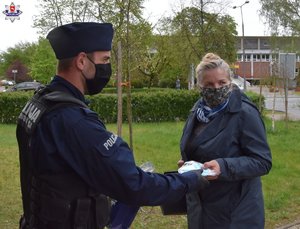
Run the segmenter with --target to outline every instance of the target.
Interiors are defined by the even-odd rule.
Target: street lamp
[[[242,47],[243,57],[242,55],[243,59],[243,68],[242,66],[243,74],[244,86],[244,90],[248,89],[246,87],[245,69],[245,55],[244,40],[244,29],[243,14],[242,8],[245,4],[249,3],[249,1],[245,1],[242,5],[238,6],[234,6],[233,9],[235,9],[239,7],[241,12],[242,26]]]
[[[16,83],[16,75],[18,72],[18,70],[16,69],[12,69],[12,72],[14,76],[14,83]]]

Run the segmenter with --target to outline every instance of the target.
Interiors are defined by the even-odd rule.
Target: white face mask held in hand
[[[195,161],[186,161],[183,165],[183,166],[178,169],[178,173],[182,174],[183,173],[190,171],[197,170],[201,170],[202,168],[203,172],[200,174],[203,176],[214,176],[216,175],[214,171],[209,169],[203,169],[203,164]]]

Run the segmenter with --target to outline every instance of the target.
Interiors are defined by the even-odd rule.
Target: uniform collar
[[[55,75],[49,86],[50,86],[51,89],[65,92],[86,103],[88,102],[85,99],[83,94],[73,85],[69,82],[63,78],[57,75]]]

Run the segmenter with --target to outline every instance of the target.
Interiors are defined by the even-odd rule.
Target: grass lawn
[[[300,122],[290,122],[287,130],[283,121],[276,122],[275,128],[275,132],[271,132],[271,123],[267,119],[266,126],[268,133],[268,139],[272,150],[273,160],[273,167],[269,175],[263,177],[264,192],[266,215],[266,229],[276,228],[276,226],[291,222],[296,219],[300,219],[300,135],[299,131],[300,127]],[[184,122],[175,122],[169,123],[133,124],[133,134],[134,154],[138,165],[149,160],[154,164],[157,172],[161,172],[178,169],[176,164],[179,157],[179,142]],[[19,217],[22,214],[19,178],[19,171],[18,152],[15,134],[16,125],[0,125],[0,202],[0,229],[6,229],[17,228]],[[142,207],[132,227],[137,228],[161,229],[168,228],[186,228],[186,216],[163,216],[159,207]],[[124,139],[128,142],[128,128],[124,124],[123,131]],[[116,133],[116,124],[110,124],[106,127]]]

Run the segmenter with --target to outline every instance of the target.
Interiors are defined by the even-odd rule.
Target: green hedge
[[[196,89],[190,91],[186,90],[164,89],[165,90],[150,91],[144,90],[146,91],[133,92],[131,97],[132,99],[132,113],[134,122],[158,122],[163,121],[186,120],[190,110],[199,97],[199,93]],[[0,93],[0,123],[15,123],[19,114],[26,103],[33,94],[33,92],[12,92],[8,93]],[[117,94],[100,94],[95,96],[87,96],[87,98],[90,102],[89,106],[93,110],[98,113],[100,118],[106,123],[115,123],[117,120]],[[123,100],[123,120],[127,121],[127,98],[124,93]],[[247,92],[247,94],[258,107],[259,101],[259,95]],[[264,97],[262,100],[264,105]]]
[[[5,93],[0,93],[0,123],[16,123],[18,117],[22,109],[25,105],[28,100],[32,97],[33,93],[31,92],[3,92]]]

